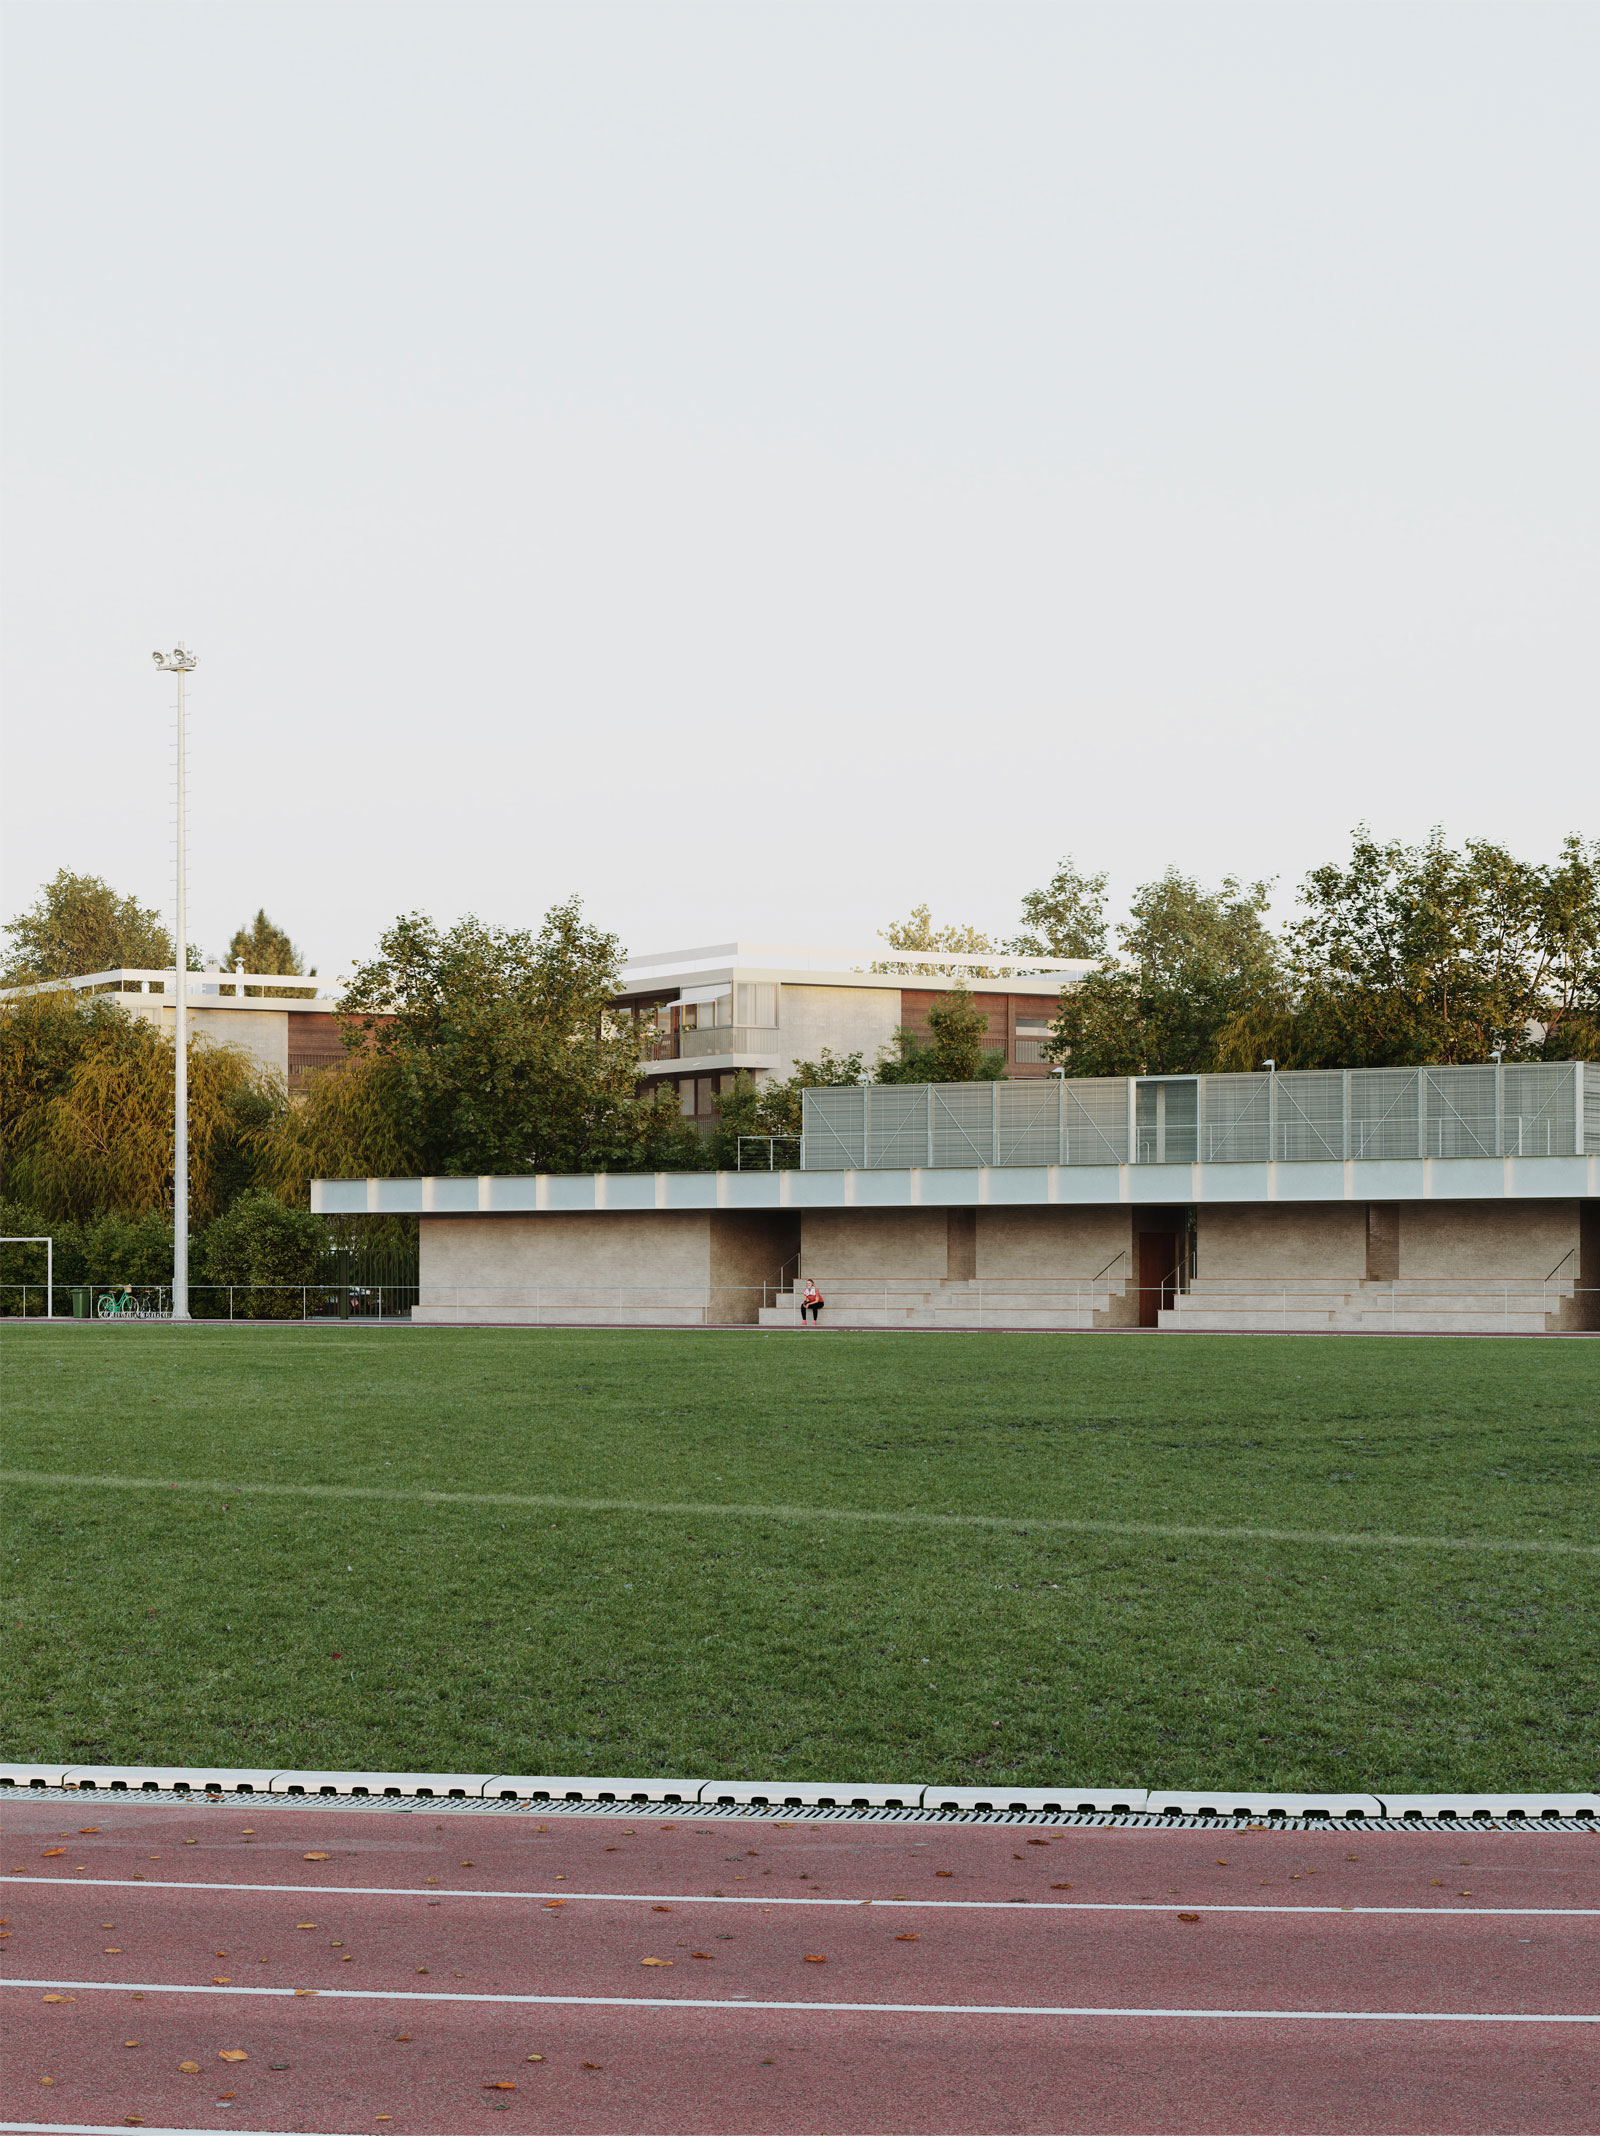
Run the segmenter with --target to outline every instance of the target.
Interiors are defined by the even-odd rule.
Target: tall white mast
[[[157,668],[176,673],[178,690],[176,772],[177,801],[175,991],[174,1236],[172,1317],[175,1322],[190,1321],[188,1271],[189,1217],[187,955],[186,746],[186,675],[196,664],[196,656],[180,645],[169,656],[156,651],[152,656]]]

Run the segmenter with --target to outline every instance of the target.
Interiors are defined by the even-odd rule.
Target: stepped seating
[[[1345,1278],[1195,1277],[1188,1290],[1158,1317],[1162,1329],[1238,1331],[1544,1334],[1583,1326],[1575,1276],[1542,1282],[1525,1278],[1403,1278],[1392,1282]]]
[[[925,1277],[831,1278],[820,1271],[816,1279],[825,1299],[823,1325],[834,1328],[919,1329],[997,1328],[1073,1331],[1126,1324],[1137,1315],[1125,1281],[1102,1278],[1043,1277],[989,1281]],[[796,1326],[800,1319],[800,1287],[780,1291],[774,1304],[760,1309],[760,1325],[767,1327]]]

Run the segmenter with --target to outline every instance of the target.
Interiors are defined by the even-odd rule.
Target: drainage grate
[[[1155,1830],[1237,1831],[1255,1827],[1296,1831],[1562,1831],[1595,1835],[1600,1825],[1592,1816],[1429,1817],[1415,1812],[1402,1817],[1256,1816],[1095,1812],[999,1811],[909,1808],[723,1804],[519,1798],[515,1801],[454,1796],[400,1798],[355,1794],[269,1795],[250,1790],[167,1788],[110,1789],[85,1782],[66,1787],[29,1786],[29,1798],[63,1802],[88,1795],[175,1807],[248,1803],[250,1812],[307,1809],[427,1815],[503,1816],[542,1819],[554,1816],[663,1821],[679,1824],[725,1821],[781,1822],[795,1826],[867,1822],[941,1826],[1109,1827]]]

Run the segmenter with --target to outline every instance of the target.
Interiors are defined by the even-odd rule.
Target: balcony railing
[[[700,1060],[734,1054],[750,1054],[776,1058],[782,1050],[780,1032],[776,1027],[755,1027],[732,1025],[718,1025],[672,1033],[662,1033],[644,1044],[641,1055],[646,1061]]]

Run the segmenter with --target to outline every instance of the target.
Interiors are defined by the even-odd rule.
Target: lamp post
[[[185,684],[187,674],[196,664],[196,656],[180,645],[169,655],[157,651],[151,656],[157,669],[177,674],[177,738],[176,771],[177,805],[175,995],[174,1233],[172,1316],[174,1322],[189,1322],[188,1270],[189,1192],[187,1043],[186,719]]]

